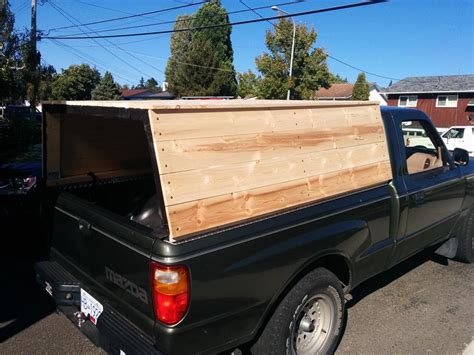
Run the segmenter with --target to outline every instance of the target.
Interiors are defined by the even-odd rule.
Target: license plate
[[[103,305],[99,302],[87,292],[81,288],[81,311],[84,315],[88,316],[91,322],[96,325],[99,317],[103,311]]]

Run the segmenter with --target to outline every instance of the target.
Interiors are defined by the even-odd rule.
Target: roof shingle
[[[450,75],[448,76],[437,76],[415,77],[407,77],[392,85],[385,90],[385,93],[420,93],[427,92],[425,93],[448,92],[474,92],[474,75]]]

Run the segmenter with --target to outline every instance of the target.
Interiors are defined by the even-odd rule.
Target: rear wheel
[[[462,228],[461,229],[457,237],[458,241],[458,246],[456,254],[456,259],[463,262],[470,263],[474,263],[474,210],[471,208]]]
[[[342,285],[334,274],[325,269],[321,268],[313,271],[305,276],[290,290],[275,311],[259,339],[252,348],[252,354],[282,354],[301,355],[330,354],[334,352],[341,332],[344,314],[344,302]]]

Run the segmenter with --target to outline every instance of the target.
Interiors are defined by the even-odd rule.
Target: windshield
[[[451,128],[445,133],[444,133],[442,137],[445,138],[449,139],[454,138],[463,138],[464,134],[464,128]]]

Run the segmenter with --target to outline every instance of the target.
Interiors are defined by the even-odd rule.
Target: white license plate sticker
[[[88,316],[91,322],[96,325],[99,317],[103,311],[103,305],[99,302],[87,292],[81,288],[81,311],[84,315]]]

